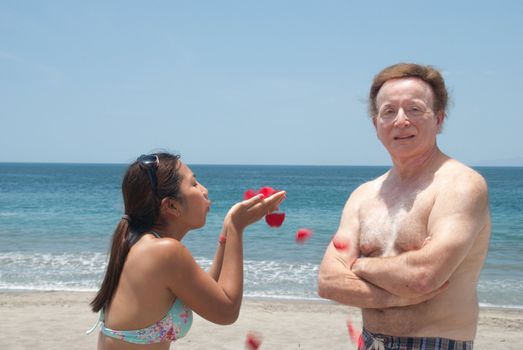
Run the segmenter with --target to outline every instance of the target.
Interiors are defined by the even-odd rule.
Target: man
[[[477,282],[487,253],[491,228],[487,188],[484,179],[475,171],[442,153],[437,146],[436,137],[441,130],[446,115],[447,91],[441,74],[432,67],[413,64],[398,64],[385,69],[376,76],[370,91],[370,113],[379,139],[390,154],[393,165],[390,170],[378,178],[362,185],[353,192],[345,205],[338,230],[328,247],[319,271],[318,292],[320,296],[362,309],[363,328],[361,349],[472,349],[478,319]]]

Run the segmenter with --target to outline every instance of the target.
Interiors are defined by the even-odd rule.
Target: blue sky
[[[443,72],[453,100],[445,128],[438,141],[444,152],[471,165],[523,165],[523,2],[438,1],[430,3],[423,1],[164,1],[4,1],[0,2],[0,162],[52,162],[127,163],[140,154],[160,149],[181,153],[186,162],[194,164],[259,164],[382,165],[390,164],[388,155],[377,139],[367,113],[366,98],[372,77],[384,67],[403,61],[434,65]]]

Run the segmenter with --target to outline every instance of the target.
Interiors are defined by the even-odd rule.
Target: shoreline
[[[193,327],[186,337],[179,340],[170,348],[181,349],[244,349],[245,336],[252,331],[259,333],[263,339],[260,350],[281,349],[356,349],[349,339],[346,325],[348,320],[352,321],[357,329],[361,329],[361,315],[359,309],[324,300],[277,299],[273,298],[244,297],[240,317],[233,325],[225,326],[215,325],[194,314]],[[17,291],[0,291],[0,329],[0,348],[13,350],[30,349],[50,350],[59,348],[96,349],[97,334],[85,335],[86,330],[92,327],[98,319],[98,315],[90,311],[88,304],[95,292],[31,291],[16,292]],[[499,349],[518,350],[523,342],[523,309],[489,308],[480,308],[477,336],[475,342],[475,350]]]
[[[273,301],[278,302],[301,303],[320,303],[338,305],[340,305],[333,301],[316,297],[318,298],[308,298],[280,296],[256,296],[244,295],[242,300],[257,301],[263,301],[268,302]],[[19,289],[0,289],[0,296],[4,294],[28,294],[35,293],[33,294],[58,293],[87,294],[94,295],[95,290],[53,290]],[[496,305],[479,303],[479,309],[482,310],[523,312],[523,306],[513,305]]]

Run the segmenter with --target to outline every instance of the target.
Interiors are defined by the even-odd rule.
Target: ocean
[[[96,291],[101,281],[107,260],[107,252],[113,230],[123,212],[120,184],[126,165],[92,164],[46,164],[0,163],[0,291]],[[252,166],[194,165],[190,168],[197,174],[199,181],[207,187],[213,204],[205,227],[188,233],[183,241],[203,268],[208,268],[214,253],[223,218],[230,206],[242,199],[245,189],[269,186],[287,191],[287,198],[280,208],[286,213],[285,223],[279,228],[270,228],[263,220],[249,227],[244,234],[245,284],[244,295],[253,297],[303,299],[317,299],[317,273],[324,251],[337,227],[343,206],[351,192],[359,185],[385,172],[388,167],[338,166]],[[477,167],[478,171],[485,177],[489,185],[493,230],[488,257],[480,278],[478,293],[481,306],[523,308],[523,167]],[[315,235],[303,244],[296,244],[294,237],[296,230],[303,227],[312,229]]]

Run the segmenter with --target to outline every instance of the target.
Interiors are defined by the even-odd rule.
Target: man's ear
[[[374,126],[376,135],[377,139],[381,141],[380,137],[378,133],[377,126],[377,116],[373,116],[375,117],[372,117],[372,122]]]
[[[443,124],[445,117],[445,111],[441,111],[436,114],[437,124],[438,132],[439,134],[442,130]]]

